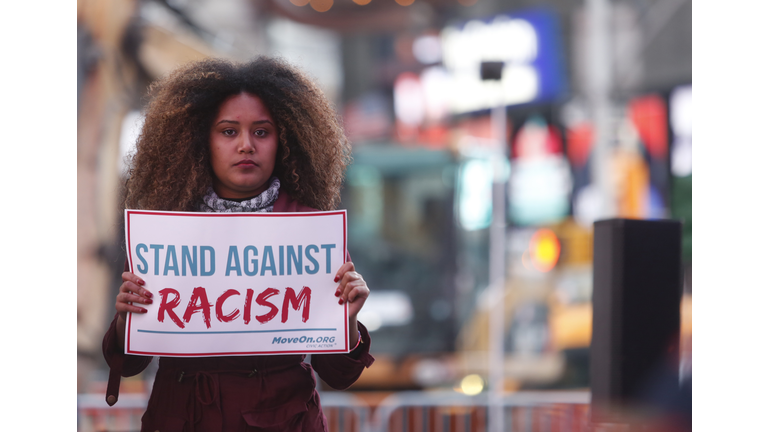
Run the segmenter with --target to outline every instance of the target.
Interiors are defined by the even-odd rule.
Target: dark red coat
[[[304,362],[305,355],[245,356],[191,358],[160,357],[158,370],[145,414],[142,418],[142,431],[207,431],[327,431],[327,423],[320,406],[313,370],[333,389],[345,389],[355,382],[365,368],[371,365],[375,359],[369,354],[370,337],[365,327],[357,323],[363,340],[356,350],[349,354],[311,355],[311,366]],[[120,376],[133,376],[145,370],[152,357],[127,355],[117,346],[116,315],[103,339],[103,355],[111,369],[107,395],[117,397]],[[274,207],[275,212],[315,211],[290,199],[286,193],[280,193]]]

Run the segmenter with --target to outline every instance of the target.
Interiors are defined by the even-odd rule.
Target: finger
[[[343,277],[345,273],[356,270],[353,262],[349,261],[350,262],[345,262],[339,269],[336,273],[334,280],[334,282],[339,282]]]
[[[340,285],[343,286],[357,280],[363,280],[363,278],[361,274],[353,270],[345,273],[342,278],[341,281]]]
[[[148,312],[147,309],[143,308],[142,307],[129,304],[122,304],[122,306],[118,308],[116,308],[119,313],[128,312],[143,314]]]
[[[341,281],[336,291],[335,295],[341,299],[345,299],[346,297],[344,294],[348,292],[349,288],[348,287],[349,284],[356,281],[363,281],[362,275],[361,275],[353,270],[347,272],[342,275]]]
[[[142,307],[126,303],[119,303],[116,307],[117,311],[121,313],[124,312],[141,313],[139,314],[147,313],[147,309],[146,309]]]
[[[347,301],[354,302],[361,299],[366,300],[370,292],[369,288],[367,286],[363,280],[363,282],[355,285],[349,292],[347,296]]]
[[[144,280],[137,276],[133,273],[129,272],[123,272],[121,276],[123,281],[129,281],[134,283],[138,285],[143,285],[145,284]]]
[[[354,266],[352,266],[350,270],[343,273],[340,277],[338,275],[334,281],[339,282],[335,295],[339,298],[345,291],[345,286],[353,280],[362,279],[362,276],[358,273],[354,271]]]
[[[144,287],[145,281],[131,272],[123,272],[122,275],[123,285],[130,284],[126,287],[131,291],[149,298],[153,297],[152,293]]]
[[[135,284],[133,282],[127,281],[122,284],[119,290],[119,294],[130,294],[139,296],[145,299],[148,299],[152,297],[151,293],[146,289]]]
[[[146,313],[147,311],[146,309],[130,302],[138,302],[149,301],[151,304],[151,300],[145,299],[141,297],[135,295],[129,294],[121,294],[117,297],[115,306],[117,311],[122,313],[123,312]]]
[[[148,304],[152,304],[153,300],[149,298],[135,294],[131,293],[122,293],[117,295],[117,302],[127,303],[131,302],[136,303]]]
[[[344,290],[340,296],[340,304],[346,301],[353,301],[363,293],[366,297],[369,290],[365,281],[361,278],[350,281],[346,284]]]

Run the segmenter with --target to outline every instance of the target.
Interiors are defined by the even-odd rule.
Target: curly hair
[[[318,87],[304,74],[280,58],[259,57],[249,63],[239,64],[219,59],[208,59],[181,67],[165,78],[152,84],[149,91],[150,99],[145,112],[145,120],[137,141],[136,152],[130,157],[124,204],[126,208],[180,211],[194,211],[211,185],[214,176],[210,161],[209,131],[223,101],[229,97],[245,92],[259,97],[269,109],[278,129],[278,147],[273,175],[279,178],[282,192],[286,192],[299,203],[321,210],[332,210],[338,206],[345,169],[351,160],[351,150],[335,111]]]

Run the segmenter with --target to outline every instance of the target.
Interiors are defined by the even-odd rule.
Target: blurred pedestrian
[[[339,204],[342,179],[350,157],[350,147],[332,107],[315,84],[296,68],[279,59],[260,57],[244,65],[211,59],[184,66],[152,85],[145,120],[130,165],[124,207],[151,210],[214,212],[299,212],[334,209]],[[305,355],[242,356],[190,358],[161,357],[146,412],[142,418],[142,431],[245,431],[249,430],[312,431],[328,430],[320,405],[313,370],[333,389],[347,389],[374,360],[369,351],[371,340],[365,327],[356,318],[370,292],[366,283],[348,258],[335,274],[339,303],[348,302],[349,346],[356,347],[348,354],[311,355],[311,365],[304,362]],[[152,304],[153,295],[140,277],[128,271],[127,261],[115,305],[117,312],[103,340],[103,354],[111,370],[106,397],[110,406],[117,401],[120,377],[136,375],[146,368],[152,357],[124,355],[126,313],[147,313],[141,304]]]

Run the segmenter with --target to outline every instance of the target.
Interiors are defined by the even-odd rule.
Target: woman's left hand
[[[345,262],[337,272],[334,281],[340,283],[336,291],[336,295],[339,299],[339,304],[343,304],[344,302],[348,302],[348,318],[356,318],[358,314],[369,295],[370,291],[362,275],[355,271],[355,265],[351,262]]]

